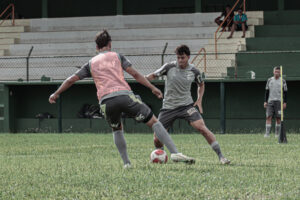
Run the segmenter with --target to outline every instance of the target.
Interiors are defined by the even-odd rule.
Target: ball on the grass
[[[153,163],[166,163],[168,160],[168,156],[166,152],[164,150],[160,149],[157,149],[153,151],[152,152],[150,156],[150,161]]]

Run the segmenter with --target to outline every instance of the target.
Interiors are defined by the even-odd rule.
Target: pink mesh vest
[[[102,97],[111,93],[124,90],[128,90],[131,91],[131,89],[127,82],[125,81],[123,71],[119,57],[117,53],[115,52],[104,52],[106,53],[101,53],[91,59],[91,73],[95,83],[97,90],[97,95],[99,100],[99,102]]]

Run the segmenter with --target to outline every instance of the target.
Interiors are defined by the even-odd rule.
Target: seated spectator
[[[243,32],[242,38],[246,37],[245,36],[245,33],[248,28],[247,23],[247,15],[242,13],[244,12],[242,10],[241,7],[238,11],[238,14],[234,16],[234,22],[231,29],[231,34],[226,38],[228,39],[232,38],[233,34],[235,30],[240,31],[242,30]]]
[[[234,14],[233,11],[223,24],[222,27],[223,27],[222,31],[226,31],[226,27],[228,27],[228,30],[229,32],[233,24],[233,20]],[[215,19],[215,23],[218,23],[216,24],[221,25],[223,21],[224,20],[221,20],[222,17],[226,18],[226,17],[229,13],[231,9],[231,8],[228,4],[225,9],[221,14],[220,16]]]

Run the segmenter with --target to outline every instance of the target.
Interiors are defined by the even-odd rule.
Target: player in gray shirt
[[[266,108],[266,132],[264,136],[265,137],[269,137],[270,135],[272,119],[273,115],[276,119],[275,137],[279,137],[278,136],[280,132],[281,124],[280,126],[281,116],[281,84],[280,71],[280,67],[274,67],[274,68],[273,72],[274,76],[268,79],[266,86],[264,108]],[[282,80],[283,84],[283,109],[285,109],[287,105],[287,85],[285,80],[284,79]]]
[[[175,52],[177,56],[177,61],[171,62],[164,65],[153,73],[146,76],[147,79],[151,81],[161,76],[166,76],[164,97],[163,102],[163,106],[159,114],[159,120],[167,130],[172,126],[173,122],[177,119],[184,119],[188,121],[190,125],[200,132],[206,139],[218,156],[221,163],[224,164],[228,164],[231,162],[223,156],[219,145],[213,133],[207,128],[201,115],[202,111],[202,99],[204,92],[204,83],[200,71],[193,65],[189,63],[190,51],[186,45],[182,45],[177,47]],[[191,94],[191,86],[194,81],[198,84],[198,98],[196,102],[193,101]],[[156,148],[162,148],[163,146],[154,134],[154,144]],[[200,112],[194,107],[198,106]]]

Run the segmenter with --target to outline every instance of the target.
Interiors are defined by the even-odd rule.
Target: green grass
[[[293,134],[288,136],[289,144],[278,144],[276,139],[272,137],[267,139],[258,134],[252,135],[216,135],[225,156],[232,160],[232,164],[228,166],[220,165],[215,154],[211,149],[202,136],[194,134],[188,135],[171,135],[180,151],[196,158],[196,165],[186,165],[182,163],[149,164],[149,156],[152,150],[152,135],[129,134],[125,136],[127,140],[129,155],[133,164],[133,169],[124,170],[117,150],[114,145],[111,134],[0,134],[0,199],[149,199],[300,199],[300,135]]]

